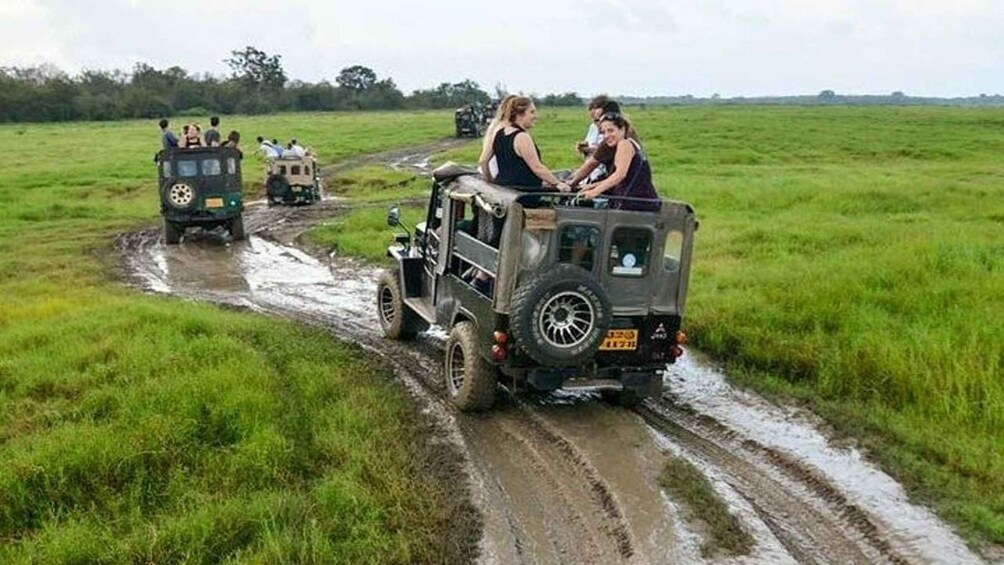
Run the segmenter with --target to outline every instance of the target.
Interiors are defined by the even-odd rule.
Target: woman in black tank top
[[[539,150],[527,131],[536,122],[536,110],[530,97],[514,97],[506,101],[509,103],[499,109],[505,124],[494,131],[494,139],[492,143],[491,156],[483,160],[487,162],[493,156],[497,162],[498,173],[493,182],[503,185],[527,189],[541,189],[544,185],[556,187],[560,190],[567,191],[571,188],[560,180],[545,166],[541,163]]]

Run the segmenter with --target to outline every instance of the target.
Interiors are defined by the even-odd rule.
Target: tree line
[[[0,68],[0,122],[37,122],[83,120],[113,120],[133,118],[154,118],[177,115],[258,114],[286,111],[373,110],[454,108],[469,103],[486,103],[493,97],[472,80],[441,84],[433,88],[416,90],[405,96],[391,78],[379,78],[372,69],[358,64],[342,69],[332,83],[326,80],[317,83],[289,80],[282,66],[281,55],[272,55],[249,46],[232,52],[225,62],[231,73],[225,77],[190,73],[176,65],[162,70],[143,63],[136,64],[130,72],[86,70],[73,77],[50,65]],[[582,100],[573,93],[541,97],[542,105],[578,105]],[[495,96],[505,93],[497,86]]]

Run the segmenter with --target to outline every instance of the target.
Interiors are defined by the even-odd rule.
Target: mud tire
[[[529,357],[545,366],[568,366],[580,364],[592,358],[605,337],[611,323],[612,311],[610,303],[600,283],[587,271],[574,265],[557,264],[523,281],[512,296],[510,328],[514,341]]]
[[[164,233],[165,243],[168,245],[174,245],[179,244],[185,231],[185,225],[181,224],[165,219],[164,222]]]
[[[455,325],[451,331],[446,347],[445,369],[444,374],[447,392],[451,402],[461,411],[466,412],[484,411],[490,409],[494,403],[498,374],[495,367],[486,360],[478,353],[479,343],[474,323],[464,321]]]
[[[276,198],[282,199],[284,201],[288,198],[290,190],[290,185],[285,176],[278,174],[271,174],[267,179],[265,183],[266,193],[269,200]]]
[[[382,271],[377,282],[376,303],[378,319],[386,337],[397,340],[411,340],[419,333],[428,329],[429,324],[412,310],[403,303],[403,294],[400,284],[399,270]]]
[[[243,215],[239,215],[229,221],[228,230],[231,235],[231,239],[234,241],[244,240],[246,236],[243,219]]]

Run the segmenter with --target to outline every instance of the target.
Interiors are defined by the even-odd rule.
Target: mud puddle
[[[345,203],[328,198],[315,206],[300,208],[249,206],[245,222],[252,235],[245,242],[230,242],[224,233],[194,234],[179,246],[163,246],[160,229],[123,235],[118,243],[125,269],[136,285],[146,290],[242,307],[317,325],[384,358],[392,364],[421,407],[463,458],[463,470],[455,482],[482,514],[482,524],[456,524],[457,528],[480,528],[479,563],[701,563],[702,534],[683,521],[681,508],[660,489],[657,479],[669,453],[688,459],[702,470],[757,542],[750,555],[713,559],[717,563],[980,563],[980,559],[929,512],[907,502],[901,487],[852,450],[834,447],[811,417],[793,413],[730,387],[707,363],[686,357],[667,372],[665,397],[648,401],[636,412],[611,407],[586,394],[563,394],[515,402],[501,395],[498,409],[487,415],[457,414],[445,402],[441,376],[443,331],[433,331],[408,344],[383,339],[372,302],[377,269],[346,258],[313,256],[294,246],[303,230],[342,211]],[[413,149],[360,160],[355,163],[394,163],[418,172],[428,168],[427,154]],[[438,152],[455,142],[430,145]]]

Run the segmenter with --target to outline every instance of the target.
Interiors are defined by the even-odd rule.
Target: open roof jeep
[[[199,226],[207,230],[220,225],[228,230],[234,240],[245,239],[243,220],[243,193],[241,174],[241,154],[236,149],[229,147],[166,148],[157,155],[159,175],[159,189],[166,244],[178,244],[187,227]]]
[[[281,158],[268,160],[266,167],[266,179],[265,183],[268,205],[281,204],[311,204],[321,199],[321,186],[315,158],[309,155],[304,157],[294,157],[286,156]]]
[[[472,174],[460,174],[456,166],[445,165],[436,170],[426,220],[415,227],[415,235],[401,234],[387,252],[397,265],[379,277],[377,291],[378,318],[387,337],[410,339],[433,323],[449,331],[445,361],[445,385],[454,404],[462,410],[482,410],[491,407],[500,374],[518,388],[595,390],[626,405],[661,392],[663,370],[681,354],[685,336],[680,330],[689,275],[693,235],[698,223],[689,204],[662,200],[659,211],[647,212],[583,206],[568,194],[524,192],[491,184]],[[400,225],[396,208],[389,213],[388,224]]]
[[[469,104],[455,110],[455,123],[456,137],[479,137],[484,134],[486,126],[483,111],[477,106]]]

